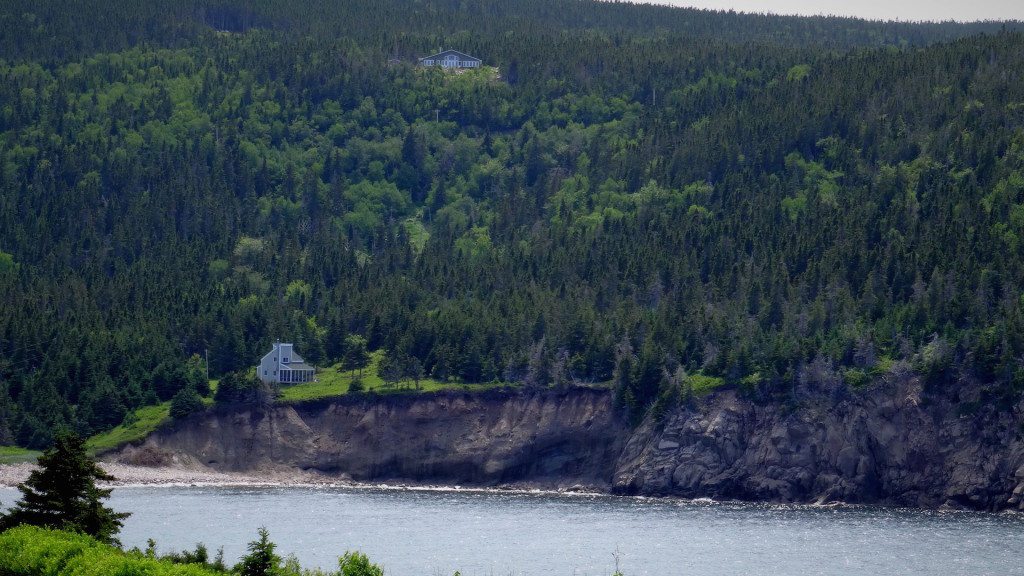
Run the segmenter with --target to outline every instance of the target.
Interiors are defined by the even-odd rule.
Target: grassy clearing
[[[705,396],[724,384],[724,378],[708,376],[701,374],[692,374],[688,376],[688,382],[692,388],[693,394],[698,397]]]
[[[86,446],[93,454],[117,448],[129,443],[142,440],[164,423],[170,420],[170,401],[151,406],[146,406],[138,409],[121,424],[110,430],[95,435],[87,440]],[[209,407],[213,404],[213,395],[216,391],[219,380],[210,380],[211,393],[209,397],[203,398],[204,404]]]
[[[40,452],[13,446],[0,446],[0,464],[10,464],[26,462],[35,462],[40,454]]]
[[[164,402],[158,405],[142,407],[136,410],[133,417],[127,418],[125,422],[110,430],[93,436],[86,442],[86,448],[91,452],[96,453],[116,448],[135,441],[140,441],[157,429],[158,426],[169,419],[170,402]]]
[[[362,370],[361,378],[364,386],[364,392],[387,394],[435,392],[445,390],[456,390],[479,391],[503,387],[504,383],[467,384],[448,382],[428,378],[420,380],[418,390],[410,379],[395,385],[386,384],[378,374],[378,367],[383,355],[376,351],[371,356],[370,365]],[[359,371],[344,370],[339,364],[317,370],[317,382],[305,383],[285,386],[281,388],[280,402],[289,403],[340,396],[348,393],[351,382],[359,375]]]
[[[342,395],[348,393],[351,382],[359,375],[359,371],[352,371],[344,370],[338,365],[317,369],[316,381],[312,382],[282,386],[279,401],[285,403],[290,403]],[[379,354],[373,354],[370,366],[362,370],[362,380],[366,389],[377,388],[383,386],[383,381],[377,374],[377,368],[380,358]]]
[[[405,219],[403,224],[409,239],[410,244],[417,255],[421,253],[430,235],[420,219],[419,215]]]

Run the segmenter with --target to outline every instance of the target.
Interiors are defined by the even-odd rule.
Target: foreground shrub
[[[371,563],[366,555],[359,552],[346,552],[339,560],[339,572],[340,576],[383,576],[383,572],[381,568],[376,565]]]
[[[24,525],[0,533],[0,574],[7,576],[136,576],[213,576],[218,573],[193,565],[180,565],[126,552],[88,536],[67,532]]]
[[[230,573],[224,568],[220,553],[213,564],[203,565],[208,559],[205,547],[198,544],[195,553],[172,554],[161,558],[156,557],[155,544],[152,539],[146,552],[135,549],[127,552],[86,535],[26,525],[22,525],[0,533],[0,576],[223,576],[228,573],[240,576],[383,576],[383,570],[359,552],[347,552],[340,558],[338,571],[329,572],[316,569],[303,569],[293,556],[284,561],[278,556],[266,530],[260,529],[259,538],[249,544],[249,552]],[[187,564],[179,563],[189,559],[201,563]]]

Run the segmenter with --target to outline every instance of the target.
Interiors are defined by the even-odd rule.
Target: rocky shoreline
[[[920,381],[902,377],[858,389],[801,389],[800,403],[786,405],[729,388],[680,405],[635,427],[627,426],[614,408],[610,392],[578,389],[555,392],[487,394],[456,393],[378,398],[340,398],[262,410],[246,408],[215,410],[159,430],[143,442],[105,455],[104,459],[122,464],[208,471],[229,475],[226,481],[292,482],[337,483],[349,480],[363,485],[466,486],[488,489],[524,488],[557,491],[580,485],[609,494],[797,504],[847,503],[933,509],[1024,510],[1024,405],[1001,410],[989,405],[969,414],[958,408],[958,399],[935,389],[926,398]]]
[[[292,472],[277,471],[253,472],[223,472],[191,468],[139,466],[108,462],[99,462],[100,466],[108,473],[115,477],[115,481],[105,484],[109,486],[149,486],[172,485],[271,485],[278,486],[337,483],[345,481],[323,475],[298,471]],[[0,465],[0,487],[13,487],[26,480],[36,465],[28,463]]]
[[[346,475],[340,476],[294,470],[273,470],[256,473],[225,473],[213,471],[170,467],[154,467],[130,465],[107,462],[98,462],[101,467],[117,479],[113,482],[101,483],[101,487],[125,488],[144,487],[323,487],[331,488],[416,491],[472,492],[489,493],[493,492],[579,496],[614,496],[605,487],[575,484],[570,486],[533,483],[517,483],[485,487],[473,486],[425,484],[392,480],[376,482],[356,482]],[[13,488],[26,479],[36,465],[26,463],[0,465],[0,488]]]
[[[194,467],[156,466],[135,465],[100,461],[99,465],[108,473],[115,477],[114,481],[101,484],[106,487],[163,486],[255,486],[278,487],[301,486],[321,486],[363,488],[388,488],[418,490],[442,490],[489,491],[494,490],[524,492],[541,491],[555,493],[590,494],[610,494],[606,487],[579,484],[561,485],[546,483],[520,482],[487,487],[412,483],[393,480],[374,482],[357,482],[346,474],[337,475],[309,471],[280,469],[240,472],[222,472]],[[0,464],[0,487],[12,488],[25,481],[37,465],[29,463]]]
[[[991,406],[967,415],[953,400],[934,393],[925,399],[919,381],[883,382],[867,390],[813,391],[792,407],[761,400],[736,390],[724,390],[675,408],[632,429],[617,416],[609,393],[585,390],[527,394],[449,394],[376,398],[346,398],[260,410],[242,407],[210,411],[160,429],[143,442],[101,455],[104,467],[120,480],[115,485],[326,485],[426,489],[533,490],[795,504],[861,504],[933,509],[1024,510],[1024,404],[1000,411]],[[0,485],[13,486],[27,477],[30,465],[0,466]]]

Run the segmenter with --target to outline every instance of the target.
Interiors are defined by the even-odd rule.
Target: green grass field
[[[108,431],[95,435],[88,440],[86,444],[87,449],[94,453],[101,452],[119,447],[132,442],[141,440],[157,429],[159,425],[169,419],[170,402],[164,402],[158,405],[142,407],[136,410],[133,418],[126,418],[126,422]]]
[[[152,406],[146,406],[135,410],[133,416],[125,419],[124,423],[108,431],[97,434],[87,440],[86,447],[93,453],[97,453],[123,446],[129,443],[141,440],[157,429],[162,424],[170,420],[170,401]],[[218,380],[210,380],[211,396],[202,400],[208,407],[214,403],[212,396],[216,391]]]
[[[698,373],[687,376],[689,383],[692,387],[693,394],[698,397],[706,396],[716,389],[724,384],[724,378],[708,376]]]
[[[40,454],[40,452],[13,446],[0,446],[0,464],[10,464],[26,462],[35,462]]]
[[[378,368],[382,355],[376,352],[371,355],[370,365],[362,370],[362,379],[365,391],[381,394],[422,393],[446,390],[459,390],[478,391],[503,387],[503,383],[467,384],[448,382],[427,378],[420,380],[418,389],[412,380],[406,380],[394,385],[386,384],[378,374]],[[279,401],[283,403],[291,403],[339,396],[348,393],[350,385],[354,378],[359,376],[359,371],[344,370],[338,365],[318,369],[315,382],[282,386]]]

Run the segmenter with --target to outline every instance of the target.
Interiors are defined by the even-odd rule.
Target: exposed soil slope
[[[528,395],[501,393],[352,397],[293,406],[278,406],[268,410],[244,409],[208,413],[153,434],[141,446],[125,448],[115,459],[128,463],[199,464],[226,471],[287,468],[334,473],[359,481],[385,479],[488,485],[523,482],[553,485],[579,483],[605,486],[628,434],[626,428],[614,415],[608,393],[577,389],[572,392]]]

